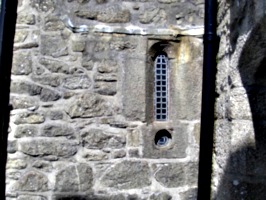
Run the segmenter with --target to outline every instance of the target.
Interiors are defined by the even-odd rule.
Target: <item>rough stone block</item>
[[[91,194],[81,195],[67,195],[57,194],[59,195],[54,195],[52,198],[52,200],[126,200],[124,196],[122,194],[114,195],[109,195],[111,194],[106,195],[102,194],[102,195]]]
[[[52,35],[41,35],[40,39],[41,43],[40,50],[41,54],[44,55],[55,57],[55,58],[68,55],[68,51],[67,42],[59,35],[54,34]]]
[[[110,104],[108,105],[107,101],[106,101],[101,97],[96,94],[90,93],[86,93],[79,95],[72,99],[68,102],[68,106],[66,106],[66,111],[72,119],[78,117],[85,118],[97,117],[107,115],[111,115],[112,111],[112,108]]]
[[[36,18],[34,14],[20,14],[19,12],[17,19],[17,24],[21,24],[34,25],[36,23],[36,19],[34,18]]]
[[[186,157],[186,149],[188,146],[188,136],[190,132],[188,128],[188,124],[184,123],[178,123],[174,125],[174,126],[168,123],[162,123],[164,124],[157,123],[152,125],[147,126],[145,124],[142,128],[143,146],[143,157],[146,158],[182,158]],[[166,146],[160,147],[155,144],[155,141],[156,133],[161,130],[166,130],[171,134],[171,138]]]
[[[44,196],[36,195],[19,195],[17,199],[18,200],[46,200],[48,199]]]
[[[236,88],[230,91],[230,101],[229,108],[228,117],[232,119],[246,119],[248,120],[252,118],[252,112],[248,96],[245,89],[243,88]],[[256,106],[256,102],[253,102],[255,106]],[[262,109],[264,108],[259,108]]]
[[[18,146],[18,150],[26,154],[33,156],[45,156],[50,155],[62,157],[70,157],[74,155],[77,151],[77,145],[75,142],[58,139],[39,139],[35,139],[25,140],[19,141]]]
[[[197,185],[197,175],[198,165],[195,163],[165,163],[163,164],[155,164],[154,163],[153,168],[155,172],[155,179],[164,186],[170,188],[181,187],[186,185],[195,186]]]
[[[10,153],[15,153],[17,150],[17,140],[10,140],[8,141],[7,152]]]
[[[92,187],[93,175],[91,167],[90,167],[86,164],[77,164],[79,165],[75,165],[69,166],[59,171],[56,175],[56,179],[55,190],[58,191],[65,192],[69,192],[88,191]]]
[[[159,192],[152,194],[149,199],[150,200],[171,200],[172,198],[172,196],[164,192]]]
[[[35,171],[30,171],[23,175],[17,183],[16,182],[15,188],[19,191],[41,192],[48,191],[48,178],[42,173]]]
[[[197,200],[197,189],[191,188],[193,189],[190,189],[187,191],[180,193],[180,197],[181,199],[192,200]]]
[[[39,102],[37,98],[36,97],[32,97],[26,96],[28,97],[22,96],[11,96],[10,98],[10,102],[12,106],[13,109],[22,109],[26,108],[30,109],[31,108],[35,108],[35,109],[39,107]]]
[[[34,137],[38,135],[38,128],[36,126],[32,125],[21,125],[17,126],[17,127],[15,131],[14,136],[14,137],[18,138],[25,137]]]
[[[117,92],[117,82],[106,82],[100,81],[102,82],[96,82],[94,86],[95,91],[100,94],[103,95],[111,95],[111,96],[116,94]]]
[[[69,138],[71,137],[72,139],[73,137],[75,138],[74,132],[75,134],[75,132],[73,128],[64,123],[52,123],[50,124],[45,124],[41,131],[40,135],[43,136],[51,137],[66,136]]]
[[[44,29],[46,31],[56,31],[63,30],[65,27],[64,23],[59,18],[55,16],[47,16],[46,18],[45,16]]]
[[[42,88],[42,90],[40,96],[40,100],[46,102],[51,101],[55,101],[59,99],[60,97],[61,99],[61,94],[57,91],[52,89],[46,88]]]
[[[68,64],[62,61],[57,60],[44,57],[43,57],[39,59],[39,63],[44,66],[50,71],[56,73],[60,73],[69,74],[70,72],[70,68]]]
[[[15,121],[13,122],[18,125],[21,124],[40,124],[44,122],[45,121],[45,117],[41,114],[37,113],[23,113],[19,115],[18,115]]]
[[[84,51],[86,46],[86,42],[85,39],[84,39],[80,37],[74,37],[71,42],[72,46],[72,50],[75,52],[82,52]]]
[[[156,7],[152,7],[154,8],[149,8],[145,9],[143,13],[140,14],[139,19],[140,23],[147,24],[153,23],[158,24],[166,23],[167,15],[165,10],[163,9],[158,8]]]
[[[15,53],[13,56],[12,74],[17,75],[27,75],[31,73],[32,71],[32,58],[30,54],[28,53]]]
[[[120,189],[127,189],[142,188],[151,184],[151,173],[147,162],[135,161],[124,161],[120,163],[119,163],[108,169],[106,173],[100,180],[101,184],[107,187],[112,187]]]
[[[6,168],[9,169],[20,169],[18,170],[25,169],[27,166],[27,162],[21,159],[9,159],[6,164]]]
[[[29,34],[29,31],[23,30],[16,30],[15,38],[14,39],[14,43],[19,43],[24,42],[27,38]]]
[[[36,9],[43,12],[47,12],[55,9],[55,5],[53,0],[31,0],[30,3],[31,6]]]
[[[42,87],[35,84],[31,82],[25,81],[21,82],[23,81],[12,81],[11,84],[11,92],[15,93],[22,94],[26,93],[32,96],[40,94],[42,90]]]
[[[74,75],[67,77],[63,80],[63,86],[64,88],[73,90],[78,89],[87,89],[91,87],[92,86],[92,82],[90,78],[87,75],[83,74],[81,75]]]
[[[105,131],[98,129],[89,129],[91,130],[86,130],[81,133],[82,142],[85,147],[89,149],[99,149],[108,148],[117,149],[125,147],[126,143],[126,138],[122,136],[114,135]]]

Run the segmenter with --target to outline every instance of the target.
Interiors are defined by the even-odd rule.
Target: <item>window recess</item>
[[[166,55],[162,53],[161,53],[156,56],[156,58],[154,64],[154,117],[156,121],[164,121],[168,120],[168,75],[168,69],[169,71],[168,64],[168,59]]]

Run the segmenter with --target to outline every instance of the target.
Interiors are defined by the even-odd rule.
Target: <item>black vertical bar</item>
[[[15,32],[16,16],[17,16],[16,12],[17,8],[17,0],[2,0],[1,4],[0,23],[0,89],[1,93],[0,114],[0,149],[1,147],[0,154],[0,189],[1,187],[0,196],[0,200],[5,199],[5,171],[7,155],[7,139],[9,119],[10,109],[9,105],[10,81],[11,71],[13,52],[13,44]]]
[[[198,200],[209,200],[211,197],[211,187],[212,165],[213,144],[214,122],[214,115],[215,93],[216,62],[217,51],[218,43],[216,32],[217,20],[216,22],[217,10],[217,0],[205,0],[205,16],[204,25],[205,29],[204,34],[204,49],[203,68],[202,103],[201,119],[200,140],[199,166],[198,185]]]

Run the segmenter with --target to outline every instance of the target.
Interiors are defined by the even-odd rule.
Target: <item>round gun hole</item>
[[[156,146],[161,147],[163,147],[167,146],[170,142],[172,138],[171,134],[166,130],[164,129],[162,130],[160,130],[156,133],[154,141]]]

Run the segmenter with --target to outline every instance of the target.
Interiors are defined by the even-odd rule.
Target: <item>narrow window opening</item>
[[[156,56],[154,64],[154,79],[155,77],[154,84],[154,112],[155,120],[160,121],[166,121],[168,118],[168,59],[166,55],[163,53],[161,53]]]

